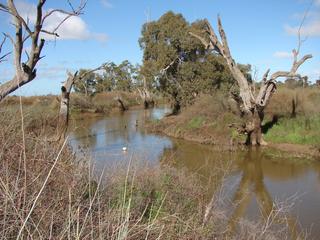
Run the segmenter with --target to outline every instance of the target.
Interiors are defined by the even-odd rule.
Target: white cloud
[[[273,56],[277,58],[292,58],[292,56],[293,56],[291,52],[282,51],[278,51],[274,53]]]
[[[301,36],[312,37],[319,37],[320,35],[320,19],[315,19],[310,22],[302,26],[300,33],[301,33]],[[292,35],[296,35],[298,34],[299,26],[291,26],[287,25],[285,26],[285,30],[288,34]]]
[[[107,41],[107,35],[104,33],[95,33],[90,31],[86,23],[81,17],[77,16],[72,16],[65,21],[59,28],[56,32],[60,36],[57,38],[53,35],[42,33],[41,37],[47,40],[87,40],[92,39],[103,42]],[[24,1],[18,1],[16,4],[18,10],[22,17],[27,20],[31,23],[35,23],[36,9],[36,5],[28,3]],[[57,26],[66,16],[65,14],[59,12],[55,12],[47,18],[43,26],[43,29],[50,32],[54,30]]]
[[[314,9],[306,12],[294,13],[293,18],[299,21],[297,25],[290,25],[288,24],[284,26],[285,32],[290,35],[297,35],[298,33],[301,22],[304,21],[300,31],[301,36],[308,37],[319,37],[320,35],[320,8],[319,10],[320,4],[320,0],[314,0]]]
[[[39,67],[38,74],[37,73],[37,78],[42,79],[56,79],[58,77],[62,77],[66,76],[66,69],[68,69],[64,66],[61,66],[57,65],[59,66],[47,67]]]
[[[100,3],[104,6],[102,7],[109,8],[113,8],[113,5],[107,0],[100,0]]]

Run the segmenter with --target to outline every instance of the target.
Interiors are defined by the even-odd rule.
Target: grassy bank
[[[245,141],[245,136],[239,134],[236,130],[235,126],[241,126],[244,122],[239,116],[236,108],[232,102],[228,101],[228,96],[218,93],[212,96],[208,95],[201,96],[194,104],[183,109],[180,115],[167,117],[160,121],[151,123],[150,128],[152,131],[161,132],[173,137],[194,141],[206,144],[213,144],[228,147],[241,144]],[[316,149],[320,147],[320,107],[319,103],[320,97],[320,90],[317,88],[302,88],[290,89],[284,86],[280,86],[272,98],[270,103],[265,112],[265,119],[263,123],[263,128],[264,138],[272,145],[283,143],[292,144],[291,149],[293,151],[296,145],[303,145],[310,146],[310,148],[305,148],[307,153],[312,148]]]
[[[210,200],[206,194],[206,188],[201,184],[196,176],[191,176],[186,172],[165,166],[150,167],[132,162],[117,166],[111,166],[106,169],[104,175],[94,176],[89,158],[77,159],[67,144],[61,145],[47,140],[51,130],[54,130],[54,121],[48,121],[48,116],[44,119],[39,119],[39,115],[34,115],[33,108],[23,107],[23,116],[18,109],[1,108],[0,121],[1,128],[0,139],[0,230],[2,239],[215,239],[252,239],[259,235],[259,239],[281,239],[289,234],[285,228],[278,228],[267,227],[263,221],[254,223],[248,222],[240,222],[236,233],[230,233],[227,213],[218,206],[218,202],[224,202],[218,192],[212,198],[217,204],[211,206],[205,225],[203,221]],[[35,118],[43,122],[42,129],[29,127]],[[212,172],[218,176],[223,176],[222,169],[217,169]]]
[[[238,116],[230,111],[226,98],[222,94],[217,96],[204,95],[199,98],[194,104],[183,109],[179,115],[175,116],[169,116],[164,118],[160,121],[154,122],[150,124],[149,129],[156,132],[161,132],[172,137],[180,138],[205,144],[210,144],[229,145],[232,139],[236,140],[240,137],[228,126],[233,123],[238,123],[242,121]]]
[[[283,118],[279,119],[278,123],[273,126],[265,135],[265,139],[270,142],[277,143],[288,143],[308,145],[320,146],[320,115],[316,115],[314,116],[299,116],[295,118]]]

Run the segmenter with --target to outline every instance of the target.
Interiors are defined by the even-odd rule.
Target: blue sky
[[[272,72],[279,70],[289,70],[292,62],[290,54],[291,50],[297,46],[297,37],[295,33],[305,12],[310,5],[311,0],[245,0],[239,1],[233,0],[163,0],[159,1],[143,0],[139,1],[119,0],[89,0],[85,9],[85,13],[79,17],[71,19],[62,26],[60,33],[61,39],[55,41],[48,40],[43,51],[44,58],[38,63],[38,74],[37,78],[20,89],[18,93],[25,95],[39,95],[51,93],[55,94],[59,93],[60,83],[66,79],[66,70],[74,71],[80,68],[93,68],[104,62],[111,61],[118,63],[126,59],[133,63],[141,63],[142,53],[138,43],[142,26],[147,20],[147,15],[152,20],[158,19],[161,15],[170,10],[183,14],[187,21],[191,22],[198,19],[207,18],[216,28],[216,15],[220,14],[226,32],[233,57],[237,62],[252,64],[259,78],[270,67]],[[314,58],[307,62],[301,67],[300,72],[309,76],[311,82],[320,77],[320,0],[314,0],[301,32],[308,39],[302,44],[301,54],[313,53]],[[15,2],[22,15],[27,16],[32,20],[32,15],[36,0],[20,0]],[[12,57],[9,57],[8,61],[0,64],[0,82],[4,82],[12,77],[14,73],[12,67]],[[10,17],[0,11],[0,26],[1,32],[11,32]],[[67,7],[65,0],[54,1],[48,0],[44,9]],[[4,51],[12,49],[9,42],[6,43]],[[0,0],[1,4],[6,2],[4,0]],[[51,19],[49,24],[56,19]]]

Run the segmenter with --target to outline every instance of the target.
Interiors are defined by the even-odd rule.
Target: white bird
[[[126,152],[124,151],[127,151],[127,147],[123,147],[122,150],[122,151]]]

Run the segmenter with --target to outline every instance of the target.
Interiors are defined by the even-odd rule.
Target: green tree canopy
[[[95,93],[96,83],[96,74],[92,72],[93,73],[86,74],[83,78],[79,79],[76,80],[73,86],[73,87],[76,93],[77,92],[82,93],[86,95],[91,95]],[[78,75],[79,76],[88,71],[90,70],[86,69],[80,69]]]
[[[137,83],[138,75],[138,68],[130,63],[127,59],[118,65],[112,62],[105,66],[101,73],[92,73],[88,74],[83,78],[76,81],[74,85],[74,90],[77,92],[83,93],[87,95],[92,95],[96,93],[116,90],[123,91],[132,91]],[[80,69],[79,74],[80,75],[85,72],[90,70]]]
[[[190,31],[195,32],[203,31],[204,21],[197,21],[191,24],[188,23],[181,14],[176,14],[170,11],[161,16],[159,20],[150,22],[143,25],[141,36],[139,43],[143,51],[143,64],[141,67],[141,73],[152,86],[157,86],[159,91],[172,97],[175,101],[178,108],[182,105],[192,103],[194,98],[201,92],[211,92],[215,89],[223,87],[230,84],[233,80],[222,58],[206,50],[200,42],[189,34]]]

